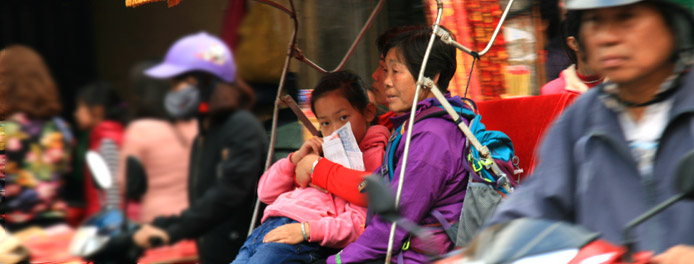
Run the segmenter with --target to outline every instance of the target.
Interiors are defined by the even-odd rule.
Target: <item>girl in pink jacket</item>
[[[321,152],[322,138],[316,137],[305,142],[299,150],[276,162],[260,179],[258,193],[260,200],[268,205],[264,212],[261,226],[257,227],[244,244],[233,263],[309,263],[321,257],[322,247],[333,248],[341,248],[356,240],[363,231],[366,214],[366,208],[355,205],[317,188],[298,188],[294,180],[296,164],[307,154]],[[346,71],[340,71],[324,76],[313,91],[311,97],[311,106],[320,124],[320,129],[323,135],[328,135],[348,122],[363,154],[364,168],[368,171],[374,171],[381,165],[387,143],[389,132],[386,127],[377,125],[370,126],[375,116],[375,106],[369,100],[362,81],[356,74]]]

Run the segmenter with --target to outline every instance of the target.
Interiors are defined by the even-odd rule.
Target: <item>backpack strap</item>
[[[386,157],[382,166],[382,174],[387,171],[390,182],[393,179],[394,167],[393,163],[395,150],[398,146],[401,139],[405,132],[407,121],[400,126],[396,128],[391,136],[386,152]],[[448,114],[442,106],[435,107],[431,107],[420,112],[415,118],[415,124],[424,119],[441,117],[442,118]],[[474,112],[465,108],[453,106],[454,110],[459,113],[460,118],[457,120],[451,120],[458,124],[463,122],[463,117],[472,120],[475,116]]]

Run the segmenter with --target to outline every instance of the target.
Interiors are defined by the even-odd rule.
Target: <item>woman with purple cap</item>
[[[167,245],[183,239],[195,238],[201,263],[228,263],[232,261],[245,240],[245,232],[250,223],[254,200],[255,184],[262,173],[267,147],[267,139],[264,129],[248,110],[253,93],[238,83],[233,55],[226,45],[216,37],[202,32],[184,37],[173,44],[162,63],[145,71],[151,77],[171,80],[172,86],[165,98],[165,107],[170,114],[176,117],[197,117],[199,125],[199,133],[195,138],[189,167],[188,194],[190,206],[178,216],[158,217],[150,224],[144,226],[132,237],[136,244],[144,248],[152,247],[149,241],[151,237],[158,237]]]

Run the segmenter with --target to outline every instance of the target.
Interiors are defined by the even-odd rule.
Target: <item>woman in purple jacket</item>
[[[432,227],[438,230],[431,241],[419,241],[405,230],[401,228],[396,229],[394,247],[394,259],[402,258],[406,263],[417,263],[428,262],[428,257],[423,251],[422,245],[426,243],[429,249],[433,244],[439,254],[452,249],[453,244],[446,235],[440,223],[431,212],[439,212],[448,223],[457,222],[461,210],[467,184],[467,172],[463,163],[466,138],[453,122],[446,118],[426,118],[414,124],[399,211],[400,215],[419,225]],[[386,64],[384,82],[389,110],[409,113],[392,118],[396,133],[404,134],[400,143],[394,143],[392,135],[387,149],[394,151],[392,174],[388,172],[387,166],[383,166],[377,171],[389,182],[391,190],[395,193],[399,177],[395,176],[391,179],[389,175],[400,175],[406,134],[407,123],[413,100],[418,100],[416,115],[422,114],[424,110],[440,105],[431,92],[423,89],[419,98],[414,98],[416,87],[416,75],[419,71],[428,41],[432,33],[432,29],[421,29],[402,33],[393,39],[384,50]],[[297,182],[304,187],[310,182],[356,204],[365,204],[365,199],[357,188],[363,177],[371,174],[348,169],[315,155],[308,155],[297,166]],[[373,216],[360,238],[337,254],[328,258],[327,263],[352,263],[382,261],[386,255],[391,223],[377,216]],[[425,76],[431,78],[444,93],[456,69],[456,49],[444,43],[437,38],[433,45],[426,70]],[[464,107],[461,98],[447,96],[450,103],[455,106]],[[402,250],[403,246],[408,244],[409,248]]]

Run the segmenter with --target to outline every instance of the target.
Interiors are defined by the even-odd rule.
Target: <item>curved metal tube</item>
[[[480,52],[475,52],[461,44],[451,38],[449,33],[444,30],[434,30],[435,34],[439,36],[443,42],[454,46],[458,49],[474,57],[484,56],[491,48],[496,39],[505,20],[509,12],[514,0],[509,0],[506,7],[494,32],[491,38],[484,49]],[[437,0],[438,5],[439,0]]]
[[[405,175],[413,127],[418,101],[420,91],[422,87],[422,82],[424,79],[424,74],[432,47],[437,35],[432,33],[422,61],[422,65],[418,76],[417,83],[409,118],[407,129],[407,134],[405,142],[403,158],[398,182],[398,186],[396,194],[395,204],[396,208],[399,206]],[[391,263],[391,261],[394,239],[397,223],[393,222],[390,232],[385,262],[386,264]],[[433,32],[436,32],[440,26],[440,22],[443,10],[443,6],[440,0],[437,0],[437,17],[433,27]]]
[[[304,56],[297,57],[297,59],[305,63],[309,66],[323,73],[328,73],[338,71],[342,69],[345,65],[348,60],[351,56],[368,29],[372,25],[373,21],[385,2],[385,0],[379,0],[378,4],[377,4],[364,25],[341,61],[336,67],[336,68],[330,71],[326,70],[318,65],[314,62]]]
[[[283,90],[291,59],[291,55],[296,43],[298,28],[298,22],[295,15],[296,14],[293,0],[289,0],[292,11],[291,16],[294,22],[294,30],[288,46],[288,53],[286,58],[277,92],[274,109],[273,108],[272,124],[271,128],[270,139],[264,171],[267,171],[272,163],[274,152],[274,148],[276,141],[278,119],[279,107],[281,99],[281,95]],[[254,228],[258,218],[260,202],[259,198],[257,198],[255,203],[247,237],[250,236]]]
[[[479,55],[482,56],[486,54],[490,49],[494,42],[505,20],[514,1],[515,0],[509,0],[509,1],[507,5],[493,34],[492,37],[483,51],[479,52]]]

